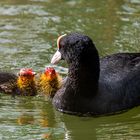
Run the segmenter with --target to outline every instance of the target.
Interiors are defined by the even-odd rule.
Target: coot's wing
[[[119,110],[124,110],[130,108],[131,108],[140,104],[140,53],[134,54],[126,53],[124,54],[116,54],[105,57],[100,60],[100,69],[99,88],[99,96],[101,96],[101,99],[103,103],[104,103],[102,108],[104,108],[108,110],[107,112],[111,112]]]
[[[105,57],[100,60],[100,81],[102,81],[114,83],[118,81],[118,82],[122,80],[123,80],[130,75],[132,76],[132,74],[139,72],[140,72],[140,53],[123,53],[119,54],[120,53],[108,56]]]

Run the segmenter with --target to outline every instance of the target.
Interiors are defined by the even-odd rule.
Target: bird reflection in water
[[[17,120],[17,122],[20,126],[21,125],[34,124],[35,120],[33,116],[28,114],[24,114],[24,113],[21,115],[20,116]]]

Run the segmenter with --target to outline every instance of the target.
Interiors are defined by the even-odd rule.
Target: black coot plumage
[[[93,42],[88,36],[77,33],[70,33],[72,34],[62,36],[57,39],[58,50],[53,57],[51,61],[53,64],[57,62],[61,59],[64,59],[68,64],[68,75],[65,83],[60,90],[58,90],[53,99],[53,104],[57,110],[67,113],[80,115],[99,115],[112,114],[126,110],[136,106],[140,105],[140,53],[119,53],[107,56],[103,58],[99,59],[98,52]]]

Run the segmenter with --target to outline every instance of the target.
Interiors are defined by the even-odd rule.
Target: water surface
[[[5,71],[11,71],[16,73],[20,68],[27,67],[31,67],[38,72],[43,70],[46,66],[50,65],[50,60],[53,54],[56,50],[56,40],[59,35],[72,32],[80,32],[86,34],[91,37],[96,45],[101,57],[110,54],[120,52],[140,52],[140,0],[101,0],[103,1],[95,0],[94,1],[88,0],[33,0],[1,0],[0,5],[0,70]],[[50,102],[46,101],[43,97],[16,97],[15,99],[10,96],[4,95],[0,95],[0,140],[40,140],[44,138],[52,140],[81,140],[90,139],[106,140],[113,139],[118,140],[131,139],[136,140],[140,139],[140,107],[135,108],[125,113],[116,115],[96,118],[88,117],[87,118],[67,115],[56,111]],[[62,61],[55,69],[65,76],[67,71],[65,69],[67,65]]]

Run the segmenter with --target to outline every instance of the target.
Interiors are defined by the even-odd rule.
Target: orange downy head
[[[19,88],[24,89],[32,85],[32,86],[35,86],[31,84],[33,84],[34,80],[34,77],[36,73],[30,68],[22,68],[19,73],[19,75],[17,83],[19,87]]]
[[[47,67],[45,70],[44,74],[45,74],[48,80],[52,80],[56,78],[57,76],[57,74],[54,68],[52,67]]]
[[[39,80],[40,92],[43,93],[45,95],[47,95],[49,97],[53,97],[57,90],[60,88],[62,79],[61,78],[58,73],[57,73],[53,67],[48,67],[46,68],[45,69],[45,70],[43,74],[42,73]]]
[[[19,73],[19,76],[25,76],[34,77],[34,76],[36,73],[30,68],[22,68]]]

